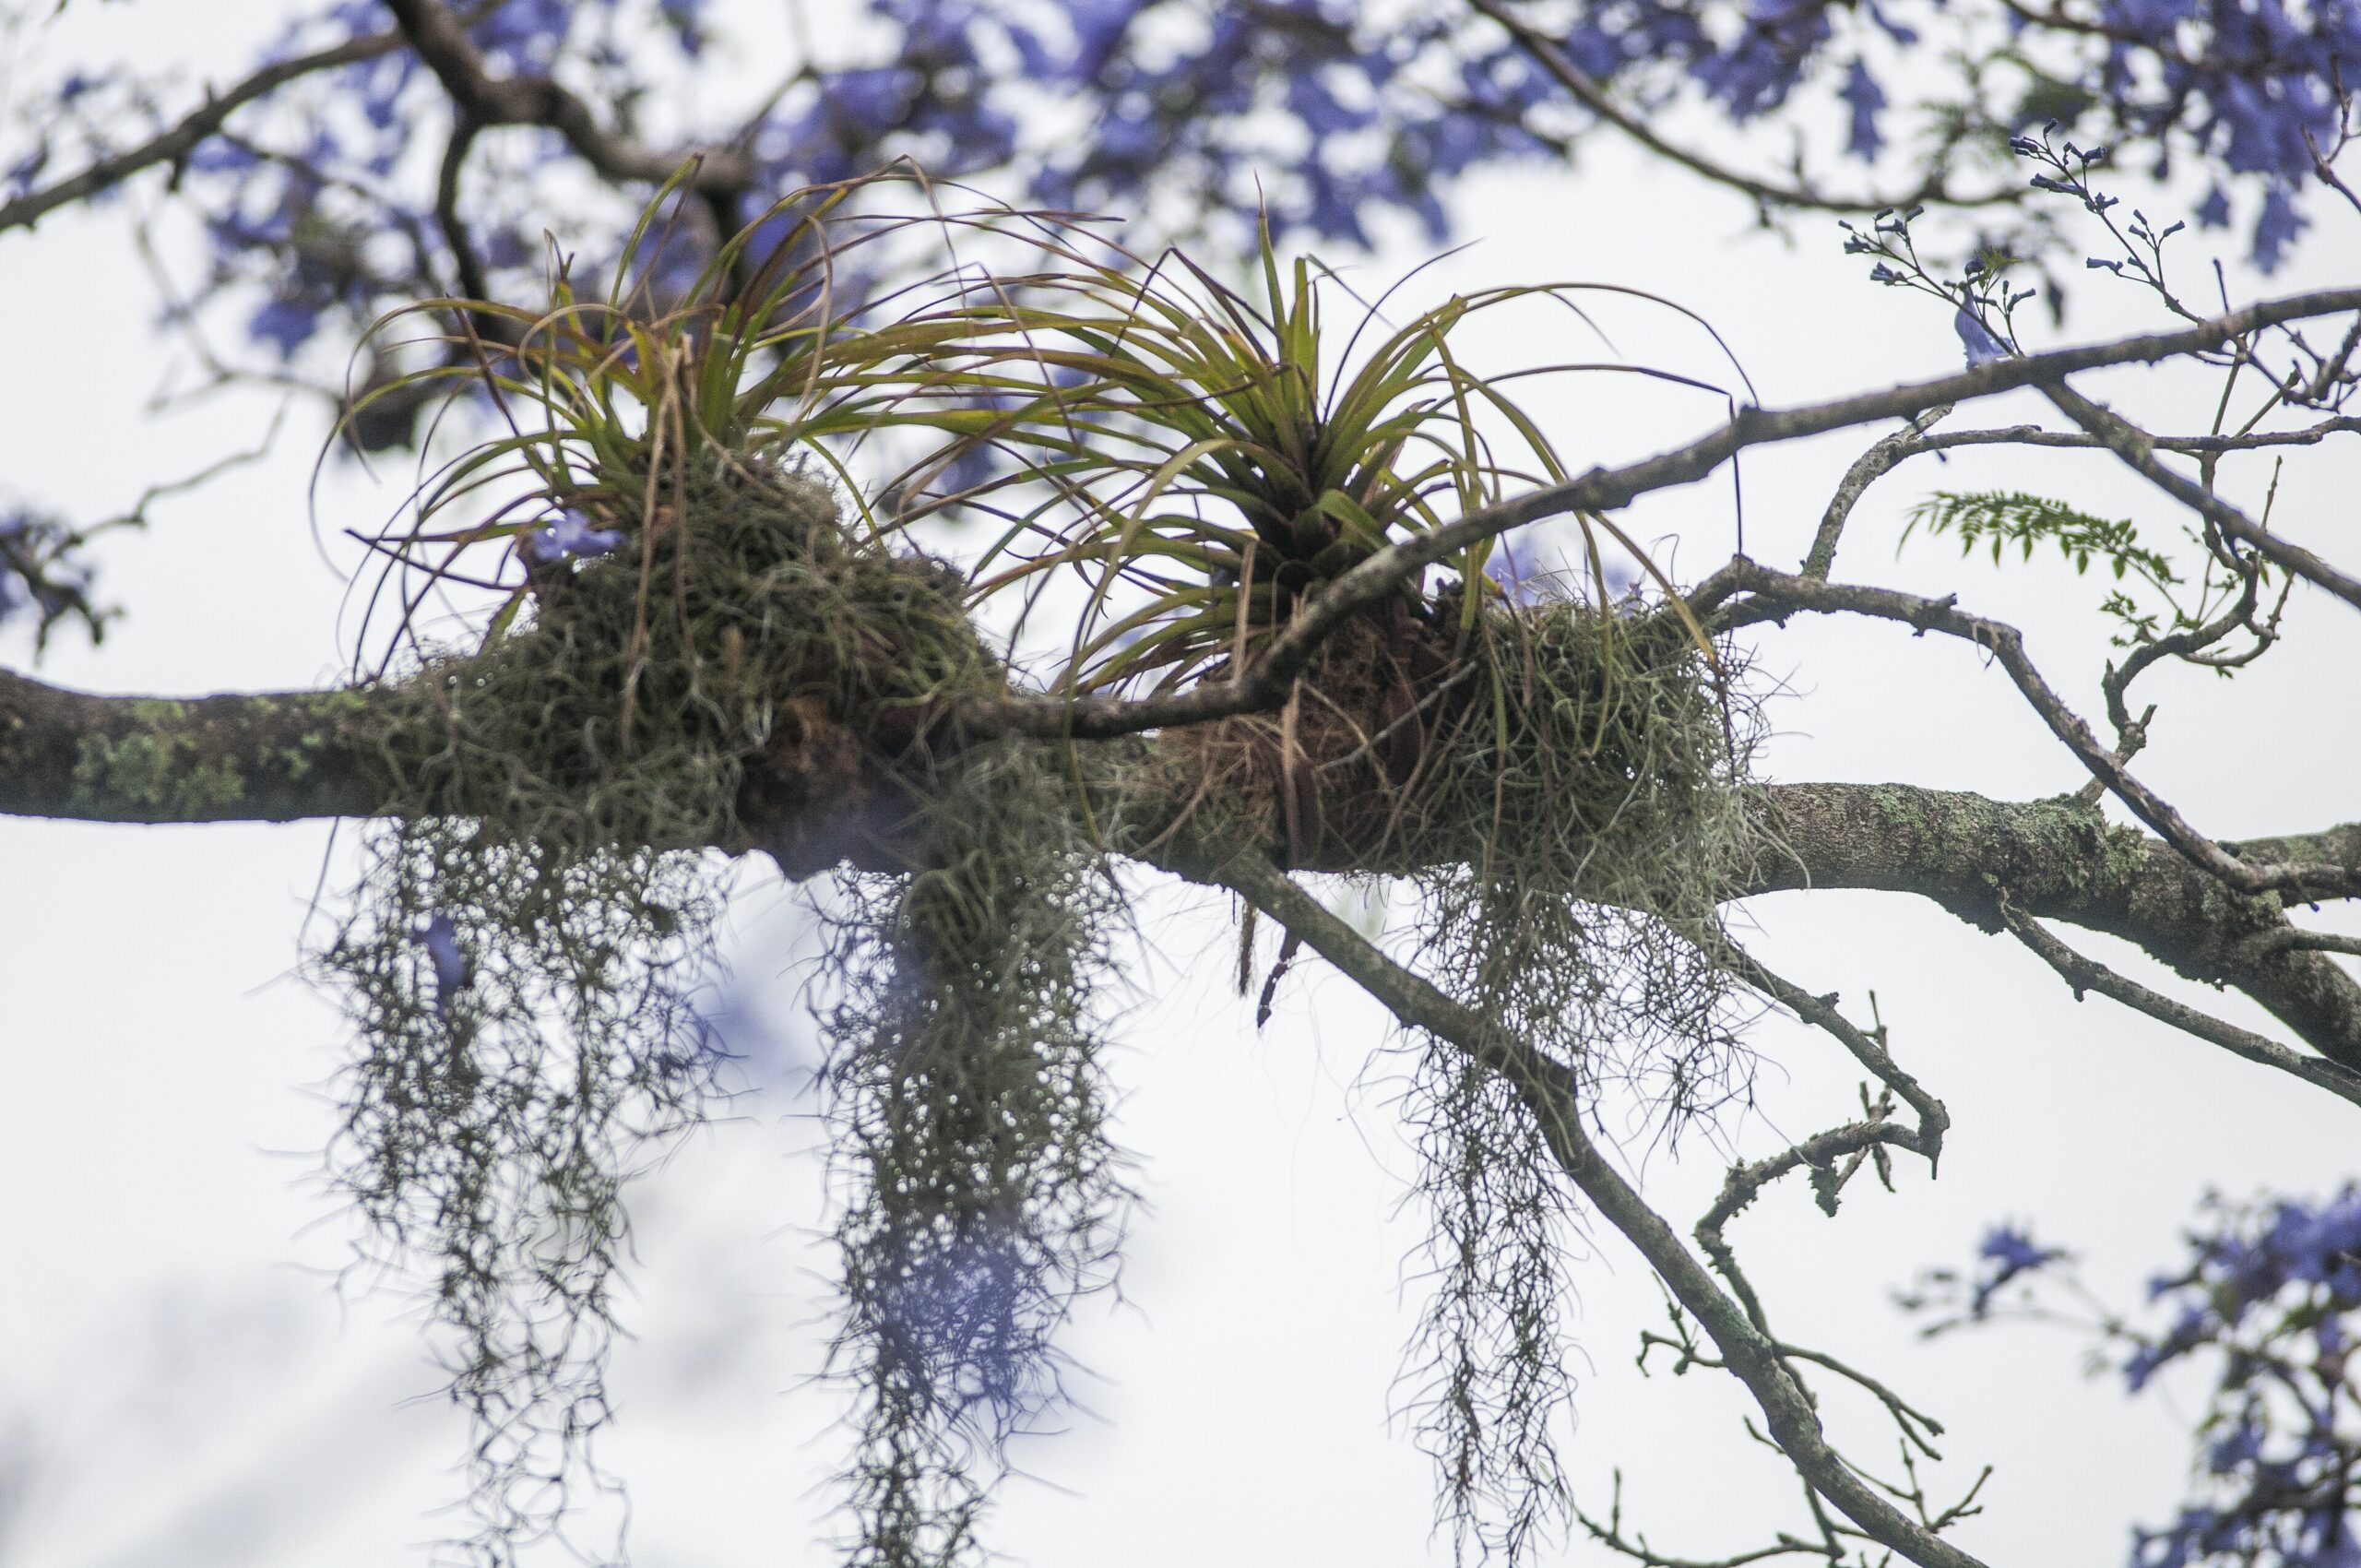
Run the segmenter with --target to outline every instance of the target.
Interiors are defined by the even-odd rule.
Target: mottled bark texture
[[[2361,1069],[2361,988],[2331,956],[2284,945],[2289,926],[2278,898],[2240,895],[2140,829],[2108,826],[2096,809],[2069,797],[2015,803],[1901,784],[1794,784],[1762,786],[1758,803],[1771,845],[1744,893],[1843,887],[1917,894],[1988,932],[2004,929],[2004,903],[2021,916],[2058,921],[2127,939],[2189,979],[2246,992],[2324,1057]],[[193,823],[374,815],[397,773],[432,759],[435,737],[390,726],[386,715],[419,710],[386,688],[172,699],[84,695],[0,671],[0,814],[109,822]],[[869,740],[813,711],[788,726],[751,768],[740,806],[754,842],[793,876],[810,876],[843,860],[876,866],[893,862],[899,799],[895,761]],[[1237,825],[1279,821],[1266,802],[1205,796],[1203,778],[1166,736],[1077,744],[1074,765],[1114,845],[1167,864],[1246,849],[1283,858],[1283,843],[1241,843]],[[2312,861],[2361,868],[2361,822],[2224,847],[2258,865]],[[1330,840],[1297,864],[1312,870],[1403,870]],[[1232,793],[1258,787],[1243,776],[1224,784]],[[1468,825],[1471,853],[1482,825]]]

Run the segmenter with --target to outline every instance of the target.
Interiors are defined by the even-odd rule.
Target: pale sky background
[[[346,875],[324,825],[153,829],[0,820],[0,1562],[11,1568],[405,1568],[426,1562],[463,1444],[402,1297],[335,1283],[351,1232],[313,1178],[333,1110],[318,1094],[345,1049],[332,1007],[290,973],[314,887]],[[1086,1308],[1070,1347],[1100,1377],[1068,1436],[1030,1444],[988,1528],[992,1545],[1039,1568],[1248,1562],[1435,1564],[1430,1467],[1387,1412],[1416,1303],[1404,1265],[1419,1235],[1382,1017],[1344,980],[1307,962],[1261,1034],[1227,987],[1235,938],[1217,902],[1141,882],[1137,995],[1114,1066],[1144,1192],[1121,1305]],[[1873,988],[1901,1060],[1949,1100],[1956,1124],[1939,1183],[1904,1163],[1896,1197],[1860,1184],[1831,1223],[1799,1186],[1777,1190],[1733,1230],[1787,1336],[1854,1358],[1950,1423],[1948,1487],[1999,1467],[1961,1542],[1998,1564],[2118,1564],[2134,1518],[2161,1523],[2182,1488],[2195,1389],[2128,1402],[2066,1336],[2017,1328],[1925,1347],[1888,1298],[1925,1265],[1964,1261],[1987,1224],[2011,1218],[2087,1254],[2091,1278],[2128,1306],[2206,1191],[2321,1193],[2361,1169],[2350,1108],[2096,1000],[2080,1005],[2031,956],[1909,898],[1845,893],[1762,898],[1744,911],[1768,960],[1863,1016]],[[812,1052],[796,1004],[797,896],[753,864],[739,870],[732,954],[767,1032],[748,1037],[760,1091],[638,1191],[641,1249],[607,1461],[630,1488],[634,1558],[650,1568],[827,1562],[828,1475],[848,1450],[817,1370],[828,1312],[812,1107],[786,1087]],[[1458,206],[1473,247],[1427,276],[1426,291],[1571,276],[1650,287],[1712,318],[1775,406],[1938,373],[1959,362],[1945,313],[1869,283],[1829,222],[1799,221],[1791,242],[1750,229],[1744,206],[1595,140],[1578,173],[1525,168],[1470,184]],[[13,372],[0,385],[0,481],[85,518],[255,441],[274,404],[243,393],[153,420],[142,408],[169,370],[119,215],[101,211],[0,238]],[[316,683],[341,662],[340,586],[314,543],[305,501],[320,421],[299,407],[271,457],[157,510],[155,529],[107,551],[106,592],[131,611],[95,654],[65,637],[39,672],[89,689],[188,694]],[[1777,779],[1892,779],[2023,799],[2075,788],[2076,767],[1974,650],[1879,624],[1801,625],[1760,642]],[[1742,1434],[1735,1385],[1635,1374],[1636,1335],[1662,1313],[1644,1267],[1608,1234],[1576,1272],[1583,1369],[1569,1467],[1593,1508],[1623,1472],[1627,1518],[1667,1552],[1710,1556],[1797,1526],[1792,1479]],[[2296,595],[2287,646],[2234,683],[2168,672],[2147,694],[2165,706],[2142,774],[2217,836],[2311,828],[2352,818],[2361,619],[2316,592]],[[1906,505],[1933,489],[2003,483],[2060,492],[2098,514],[2175,522],[2140,482],[2082,455],[1979,455],[1892,475],[1858,509],[1838,576],[1940,592],[2023,627],[2052,680],[2095,717],[2100,590],[2047,562],[2005,570],[1896,540]],[[1643,1163],[1647,1192],[1683,1231],[1719,1180],[1728,1143],[1756,1153],[1842,1114],[1858,1075],[1802,1029],[1764,1025],[1759,1112]],[[65,24],[103,50],[226,73],[275,28],[278,6],[78,6]],[[1533,398],[1577,464],[1638,456],[1702,433],[1719,410],[1619,378]],[[1747,457],[1748,544],[1767,562],[1797,559],[1835,478],[1877,431]],[[2291,458],[2274,519],[2296,539],[2346,549],[2360,469],[2347,446]],[[1693,579],[1732,545],[1727,481],[1651,499],[1629,521]],[[2234,297],[2343,281],[2361,225],[2325,205],[2295,266],[2268,282],[2231,270]],[[2125,373],[2087,382],[2156,428],[2200,426],[2212,386]],[[1697,331],[1635,307],[1605,314],[1631,357],[1716,374]],[[382,523],[400,493],[332,466],[317,492],[322,533]],[[2092,339],[2153,325],[2142,295],[2085,281],[2067,336]],[[1832,1387],[1831,1420],[1874,1463],[1893,1452],[1871,1413]],[[1501,368],[1591,348],[1477,338]],[[2181,985],[2135,958],[2134,976],[2253,1024],[2256,1009]],[[2056,420],[2044,404],[2015,398],[1954,421]],[[1383,282],[1426,255],[1406,241],[1357,270]],[[2268,463],[2248,462],[2233,478],[2258,503]],[[2182,264],[2195,276],[2214,236],[2191,236]],[[1582,1542],[1538,1561],[1610,1562]]]

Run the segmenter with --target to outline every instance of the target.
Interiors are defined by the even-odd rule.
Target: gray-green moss
[[[925,735],[942,706],[1001,690],[1002,671],[967,624],[954,578],[843,528],[828,491],[791,472],[730,460],[666,488],[659,535],[598,560],[535,568],[533,614],[486,647],[434,659],[376,695],[390,785],[353,913],[316,961],[345,998],[361,1040],[335,1167],[387,1247],[416,1269],[447,1329],[454,1395],[474,1416],[479,1546],[496,1557],[552,1526],[607,1414],[601,1372],[629,1223],[623,1193],[636,1168],[708,1108],[721,1065],[697,1016],[727,876],[712,849],[747,846],[788,770],[770,764],[825,725],[904,737],[905,875],[860,879],[848,891],[844,996],[832,1014],[831,1097],[845,1165],[848,1323],[841,1355],[874,1412],[853,1482],[863,1550],[876,1562],[915,1563],[922,1542],[964,1536],[997,1438],[1055,1396],[1050,1333],[1109,1254],[1119,1193],[1100,1131],[1093,1014],[1107,920],[1121,905],[1087,849],[1060,779],[1030,750],[1003,744],[924,766]]]

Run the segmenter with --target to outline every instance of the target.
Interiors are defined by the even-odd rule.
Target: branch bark
[[[141,144],[95,162],[74,175],[0,204],[0,231],[30,227],[48,213],[111,189],[140,172],[162,164],[179,164],[240,109],[304,77],[377,57],[405,46],[406,39],[397,30],[368,35],[266,66],[222,92],[208,95],[206,101],[177,123]]]
[[[2138,829],[2108,826],[2095,808],[2069,797],[2015,803],[1901,784],[1809,783],[1763,786],[1754,799],[1774,844],[1741,895],[1815,888],[1876,889],[1924,897],[1988,932],[2004,929],[2003,897],[2017,911],[2128,939],[2190,980],[2245,991],[2323,1056],[2361,1071],[2361,987],[2329,954],[2297,946],[2281,898],[2237,893]],[[394,693],[386,688],[178,698],[94,696],[0,671],[0,814],[89,821],[161,824],[369,816],[388,798],[396,771],[433,754],[433,735],[388,736]],[[876,867],[894,863],[892,767],[860,736],[815,724],[764,757],[741,807],[755,839],[721,848],[768,851],[790,875],[812,875],[844,860]],[[1145,860],[1198,808],[1197,781],[1167,742],[1134,738],[1078,748],[1075,760],[1107,820],[1121,824],[1115,847]],[[2323,830],[2222,846],[2255,865],[2331,864],[2361,880],[2361,821]],[[1306,870],[1397,872],[1415,870],[1328,844]],[[1224,819],[1255,820],[1257,802],[1224,801]],[[1469,854],[1479,852],[1481,825],[1470,825]]]

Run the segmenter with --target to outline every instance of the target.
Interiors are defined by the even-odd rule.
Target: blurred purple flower
[[[248,323],[248,331],[258,340],[274,346],[282,360],[289,359],[317,331],[321,318],[321,310],[294,300],[273,297],[253,315]]]
[[[1852,61],[1839,95],[1851,110],[1851,120],[1848,147],[1854,154],[1865,160],[1875,158],[1884,143],[1878,118],[1889,101],[1861,60]]]
[[[2010,357],[2011,352],[1973,313],[1963,307],[1955,315],[1953,326],[1965,351],[1966,363],[1971,368]]]
[[[590,558],[609,553],[620,546],[627,536],[621,530],[595,529],[582,513],[571,507],[562,508],[556,521],[527,535],[528,546],[534,560],[550,564],[570,558]]]
[[[457,926],[447,913],[435,912],[416,935],[425,949],[433,969],[437,1018],[449,1020],[458,993],[469,982],[471,966],[459,946]]]
[[[2298,211],[2290,186],[2275,181],[2268,188],[2253,235],[2252,258],[2256,266],[2265,273],[2274,271],[2284,259],[2287,249],[2308,222]]]
[[[2066,1258],[2063,1251],[2040,1247],[2021,1229],[2002,1223],[1987,1230],[1977,1250],[1982,1267],[1971,1296],[1970,1311],[1979,1318],[1987,1313],[1993,1296],[2015,1278]]]

